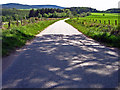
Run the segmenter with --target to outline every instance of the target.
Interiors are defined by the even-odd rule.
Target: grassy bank
[[[90,21],[89,23],[86,19],[85,21],[86,16],[83,21],[82,19],[81,21],[81,17],[80,19],[75,18],[67,20],[66,22],[70,24],[84,34],[102,43],[103,43],[108,46],[116,47],[120,48],[120,32],[118,32],[120,29],[120,27],[116,26],[106,25],[93,22]]]
[[[8,55],[14,50],[17,48],[21,47],[21,46],[25,45],[26,41],[34,38],[36,34],[40,33],[40,32],[50,25],[59,20],[50,20],[48,21],[41,21],[37,23],[32,23],[24,26],[12,27],[11,29],[3,30],[2,31],[2,56],[4,56]]]

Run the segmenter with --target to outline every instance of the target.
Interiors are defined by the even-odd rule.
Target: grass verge
[[[77,19],[76,21],[71,19],[65,21],[74,27],[87,36],[93,38],[93,39],[98,41],[108,46],[120,48],[120,35],[116,36],[117,35],[111,35],[109,32],[105,31],[105,28],[107,27],[101,26],[96,26],[98,27],[94,26],[90,27],[92,26],[88,27],[90,26],[86,26],[78,22],[77,23]]]
[[[8,55],[17,48],[19,48],[23,46],[24,44],[25,46],[26,41],[34,38],[36,34],[38,34],[47,27],[57,21],[61,19],[59,19],[57,20],[42,21],[41,21],[37,23],[33,23],[32,25],[32,23],[24,26],[12,27],[11,29],[3,30],[2,31],[2,56],[6,56]]]

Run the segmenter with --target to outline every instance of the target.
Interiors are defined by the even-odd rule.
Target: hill
[[[65,8],[60,6],[54,5],[26,5],[15,3],[9,3],[7,4],[2,4],[2,8],[5,9],[15,8],[18,9],[28,9],[35,8],[39,9],[44,8],[56,8],[63,9]]]
[[[114,8],[106,10],[106,12],[111,13],[120,13],[120,8]]]
[[[103,11],[98,10],[93,8],[87,7],[69,7],[71,8],[67,8],[65,9],[70,9],[70,10],[74,16],[75,15],[85,12],[99,13],[120,13],[120,8],[113,8]]]

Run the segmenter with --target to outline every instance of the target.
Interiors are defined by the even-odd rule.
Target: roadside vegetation
[[[19,48],[24,45],[25,45],[26,41],[34,38],[36,34],[40,33],[40,32],[46,28],[48,26],[61,19],[56,19],[54,20],[48,20],[40,21],[36,23],[30,23],[23,26],[22,25],[16,26],[14,26],[8,29],[2,30],[2,55],[4,56],[8,55],[17,48]]]
[[[14,8],[12,9],[2,9],[2,22],[8,22],[9,20],[14,21],[18,20],[16,19],[20,20],[28,17],[30,10],[25,10],[27,9],[23,10],[19,10]]]
[[[81,17],[73,18],[66,21],[66,22],[70,24],[76,28],[81,32],[86,35],[98,41],[107,45],[108,46],[116,47],[120,48],[120,28],[119,23],[120,23],[118,19],[118,14],[116,13],[117,14],[112,13],[114,14],[110,13],[91,13],[91,15],[84,17],[85,16]]]

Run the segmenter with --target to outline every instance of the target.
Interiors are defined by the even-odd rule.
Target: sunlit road
[[[3,83],[3,88],[114,88],[118,86],[118,53],[116,49],[112,49],[104,46],[85,36],[74,28],[68,24],[63,21],[65,20],[62,20],[55,23],[47,28],[42,32],[41,32],[33,42],[32,44],[28,46],[24,52],[23,52],[15,59],[13,64],[3,73],[3,78],[2,85]]]

